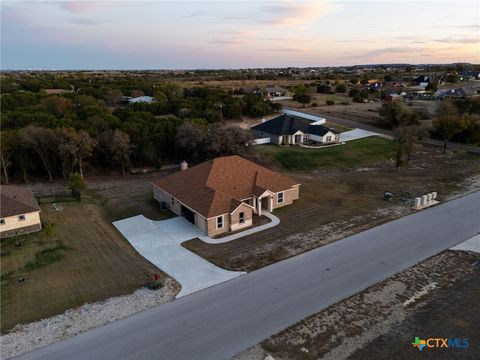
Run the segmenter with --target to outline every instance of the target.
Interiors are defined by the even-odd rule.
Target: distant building
[[[42,227],[39,213],[41,210],[33,194],[30,189],[22,186],[2,185],[0,187],[0,237],[2,238],[39,231]]]
[[[414,77],[412,81],[413,85],[418,86],[425,87],[429,85],[431,81],[431,79],[429,76],[425,75],[420,75],[415,77]]]
[[[262,94],[263,94],[269,99],[280,97],[284,97],[288,95],[288,94],[287,90],[277,85],[270,84],[272,85],[270,85],[265,86],[262,90]]]
[[[324,119],[316,122],[305,118],[288,114],[284,114],[262,123],[251,128],[252,133],[259,138],[270,138],[270,142],[279,145],[290,145],[301,144],[307,142],[313,142],[325,144],[335,143],[339,142],[339,133],[323,125]]]
[[[139,97],[129,98],[128,101],[129,104],[140,103],[151,103],[155,102],[155,98],[150,96],[141,96]]]

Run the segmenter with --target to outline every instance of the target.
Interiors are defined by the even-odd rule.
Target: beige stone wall
[[[172,198],[169,194],[165,192],[155,185],[152,184],[154,198],[158,201],[161,202],[165,202],[167,207],[173,212],[177,215],[181,216],[181,203],[179,202],[174,198],[173,199],[173,204],[172,202]]]
[[[280,204],[279,205],[277,201],[278,197],[276,192],[273,198],[273,209],[279,208],[288,205],[292,204],[295,199],[296,201],[299,197],[299,186],[295,186],[290,189],[284,191],[284,202]]]
[[[253,211],[252,208],[246,205],[242,204],[242,205],[238,207],[235,211],[230,214],[230,231],[235,231],[251,226],[252,224]],[[241,211],[242,213],[243,211],[244,215],[245,222],[241,224],[239,222],[239,218]]]
[[[36,231],[41,229],[41,221],[39,211],[30,213],[23,214],[19,214],[25,216],[25,220],[20,221],[17,215],[4,218],[1,218],[5,220],[5,224],[0,225],[0,231],[3,236],[8,233],[15,234],[15,230],[23,229],[24,228],[29,228],[33,230],[31,231]]]
[[[214,236],[222,234],[230,231],[230,215],[228,214],[224,214],[223,217],[223,227],[219,229],[216,228],[216,225],[217,217],[209,218],[207,222],[207,228],[208,230],[207,235],[210,236]]]

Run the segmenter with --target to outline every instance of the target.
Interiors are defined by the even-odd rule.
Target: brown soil
[[[282,220],[279,226],[224,244],[207,244],[198,240],[193,240],[183,243],[185,247],[223,268],[242,271],[251,271],[288,257],[293,256],[360,231],[411,213],[411,203],[404,204],[401,200],[403,194],[407,199],[437,190],[440,202],[446,200],[449,196],[466,190],[480,173],[480,156],[459,152],[451,152],[444,156],[438,148],[424,145],[418,148],[408,166],[396,172],[392,163],[379,164],[374,167],[342,170],[318,170],[308,173],[293,173],[287,174],[301,181],[300,199],[292,205],[276,210],[275,214]],[[392,202],[382,200],[384,191],[394,192],[395,196]],[[477,189],[480,184],[473,184]]]
[[[301,321],[237,356],[236,359],[264,359],[267,353],[275,359],[329,359],[333,360],[356,359],[474,359],[479,350],[477,342],[480,331],[476,320],[480,315],[480,308],[478,300],[480,293],[480,253],[446,251],[369,288]],[[421,353],[410,344],[416,335],[421,338],[436,337],[470,337],[471,347],[465,350],[426,350]]]

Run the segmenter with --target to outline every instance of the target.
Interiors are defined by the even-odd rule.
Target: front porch
[[[285,135],[279,136],[279,145],[292,145],[301,144],[307,141],[308,141],[308,134],[306,134],[300,131],[297,131],[297,132],[291,135]]]

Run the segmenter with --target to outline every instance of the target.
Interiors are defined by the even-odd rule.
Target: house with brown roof
[[[299,182],[290,178],[249,161],[239,156],[227,156],[214,159],[152,182],[154,198],[177,215],[184,217],[209,236],[214,236],[229,232],[240,230],[252,226],[253,215],[261,215],[263,211],[271,212],[277,208],[292,204],[299,196]]]
[[[8,185],[0,185],[0,237],[2,238],[39,231],[42,227],[39,213],[41,210],[31,190],[25,187]]]

